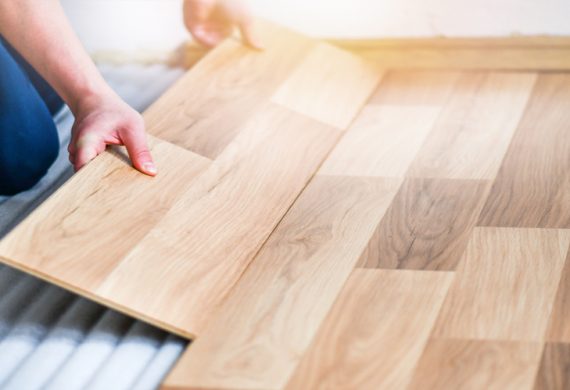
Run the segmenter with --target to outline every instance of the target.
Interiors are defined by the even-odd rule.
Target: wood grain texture
[[[272,100],[293,110],[332,126],[343,129],[347,128],[375,89],[381,76],[381,71],[357,57],[326,44],[319,44],[304,60],[278,89]]]
[[[260,32],[263,36],[266,48],[263,52],[249,49],[236,40],[228,40],[212,51],[146,111],[145,116],[150,133],[209,158],[216,158],[239,132],[241,128],[253,115],[267,104],[270,98],[281,84],[300,63],[316,44],[307,38],[277,26],[266,23],[260,23]]]
[[[329,127],[278,106],[272,105],[257,115],[228,148],[144,238],[121,262],[97,289],[97,295],[120,302],[134,311],[154,316],[181,335],[192,336],[200,334],[216,308],[235,284],[257,252],[337,140],[339,132]]]
[[[434,331],[434,337],[532,341],[540,341],[544,339],[548,321],[570,241],[570,231],[562,230],[535,229],[485,228],[475,228],[458,269],[456,277],[443,306]]]
[[[570,164],[570,74],[541,74],[538,79],[530,101],[502,165],[487,202],[481,214],[480,225],[487,226],[535,227],[546,228],[570,228],[570,176],[568,168]]]
[[[547,340],[552,341],[570,343],[570,259],[570,252],[568,252],[562,274],[555,300],[552,312],[550,317],[549,326],[547,334]]]
[[[416,370],[410,389],[416,390],[433,389],[490,389],[502,390],[509,389],[516,390],[531,389],[539,365],[542,348],[542,343],[535,343],[477,340],[445,340],[430,340]]]
[[[453,273],[443,272],[439,273],[384,270],[368,270],[356,269],[351,276],[320,329],[315,340],[304,356],[286,388],[291,390],[304,389],[388,389],[405,388],[410,380],[414,369],[424,347],[453,277]]]
[[[235,287],[215,319],[180,360],[165,382],[165,387],[200,388],[232,388],[279,389],[284,386],[318,329],[352,270],[367,241],[397,190],[401,181],[392,179],[316,176],[286,215]]]
[[[484,181],[438,179],[422,179],[408,178],[404,182],[389,209],[376,230],[360,260],[358,265],[369,268],[444,270],[455,270],[464,251],[471,232],[486,198],[491,183]]]
[[[472,179],[494,179],[510,141],[522,115],[536,78],[536,74],[514,73],[465,73],[458,81],[433,130],[428,137],[411,166],[407,176],[416,177],[430,177]]]
[[[544,349],[540,366],[536,379],[534,389],[539,390],[551,390],[566,389],[570,388],[570,344],[562,343],[546,343]]]
[[[196,177],[210,166],[209,160],[178,147],[164,142],[153,140],[151,151],[162,174],[153,178],[143,175],[132,169],[125,155],[114,152],[105,152],[95,163],[89,164],[72,178],[30,216],[0,242],[0,253],[3,261],[22,269],[81,291],[92,291],[111,273],[121,260],[152,228],[191,185]]]
[[[433,126],[440,110],[436,107],[418,106],[399,106],[370,104],[365,107],[320,169],[320,174],[358,176],[403,177],[425,138]]]
[[[429,106],[442,107],[447,101],[461,73],[457,72],[420,71],[404,70],[399,70],[388,70],[383,77],[379,86],[369,101],[370,104],[425,106]]]

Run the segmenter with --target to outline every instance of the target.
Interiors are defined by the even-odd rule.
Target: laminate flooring
[[[165,389],[498,389],[565,388],[570,381],[570,262],[567,200],[570,189],[570,76],[564,73],[420,71],[375,68],[351,54],[267,24],[268,50],[258,54],[229,41],[209,54],[145,114],[161,175],[151,180],[127,168],[122,150],[111,150],[84,169],[0,243],[0,255],[5,262],[194,340],[163,384]]]

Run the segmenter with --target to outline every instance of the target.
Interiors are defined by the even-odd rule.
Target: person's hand
[[[74,165],[75,171],[79,169],[104,151],[107,145],[124,145],[135,168],[143,173],[152,176],[156,175],[157,170],[147,146],[144,122],[140,114],[129,106],[117,96],[111,93],[107,97],[93,97],[82,103],[79,107],[72,130],[72,137],[68,148],[70,162]]]
[[[256,49],[262,49],[262,45],[254,30],[254,22],[250,10],[242,0],[184,0],[183,11],[184,22],[188,30],[196,41],[208,47],[213,47],[232,34],[235,27],[239,29],[244,43],[249,46]]]

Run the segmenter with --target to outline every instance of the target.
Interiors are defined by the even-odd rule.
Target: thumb
[[[264,46],[259,37],[255,28],[253,21],[248,18],[239,24],[239,29],[244,43],[254,49],[263,50]]]
[[[127,131],[120,135],[134,167],[141,172],[150,176],[155,176],[157,173],[157,168],[148,149],[146,138],[144,131]]]
[[[105,143],[94,136],[90,135],[86,135],[79,138],[75,145],[75,153],[73,163],[75,171],[77,171],[92,160],[105,149]]]

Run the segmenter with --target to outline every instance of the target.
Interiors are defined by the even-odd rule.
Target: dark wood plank
[[[561,228],[570,228],[570,142],[570,74],[541,74],[538,79],[528,105],[510,145],[478,223],[482,226]]]
[[[454,270],[466,246],[471,230],[475,223],[491,183],[487,181],[407,178],[375,232],[359,262],[360,266],[368,268],[443,270]]]
[[[544,390],[551,389],[555,390],[562,389],[570,389],[570,344],[560,343],[547,343],[544,349],[540,366],[536,379],[535,388],[537,390]]]

